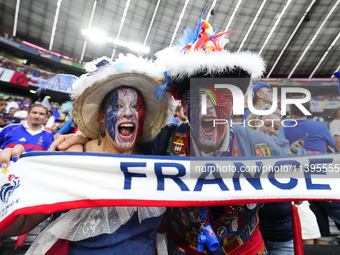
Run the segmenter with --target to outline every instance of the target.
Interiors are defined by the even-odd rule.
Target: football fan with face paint
[[[156,99],[155,91],[159,84],[157,80],[163,76],[163,72],[155,66],[153,62],[131,55],[121,56],[114,63],[105,58],[94,62],[90,72],[80,77],[73,85],[75,89],[73,93],[73,120],[81,132],[92,140],[83,145],[78,144],[71,147],[67,151],[118,154],[142,154],[136,143],[149,139],[160,129],[165,122],[167,115],[167,99]],[[103,207],[75,209],[60,213],[53,213],[52,223],[39,235],[31,246],[27,254],[45,254],[40,251],[46,251],[50,254],[146,254],[155,255],[155,237],[165,211],[165,207],[143,207],[129,206],[127,207]],[[6,236],[21,235],[28,232],[50,215],[44,214],[35,214],[31,215],[21,215],[2,235]],[[4,159],[17,156],[24,151],[18,146],[11,150],[0,151],[0,162],[4,164]],[[82,231],[90,224],[95,220],[96,226],[89,231]]]

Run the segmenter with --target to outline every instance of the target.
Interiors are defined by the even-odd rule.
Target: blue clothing
[[[68,255],[125,255],[133,254],[140,255],[155,255],[155,241],[156,233],[161,222],[163,216],[145,219],[139,224],[138,213],[136,211],[129,221],[125,224],[121,226],[113,234],[104,234],[79,241],[69,243],[69,248]]]
[[[267,247],[268,254],[273,255],[294,255],[294,241],[292,240],[284,242],[277,242],[265,241],[266,249]]]
[[[284,130],[286,137],[290,144],[302,138],[308,132],[308,136],[305,138],[304,143],[305,143],[304,148],[308,151],[317,151],[322,153],[326,153],[328,144],[331,148],[335,146],[335,142],[330,133],[327,125],[323,122],[316,121],[312,121],[307,119],[297,119],[297,124],[294,128],[295,122],[293,121],[285,121],[285,125]]]
[[[56,133],[64,134],[68,134],[73,133],[74,129],[75,129],[75,125],[72,120],[68,120]]]
[[[13,124],[17,124],[22,122],[21,121],[20,118],[15,117],[11,117],[7,115],[3,117],[3,121],[7,120],[13,123]]]
[[[19,144],[23,145],[25,149],[25,152],[34,151],[36,150],[45,151],[47,150],[54,140],[52,134],[46,131],[36,131],[34,135],[30,134],[26,129],[23,124],[14,124],[5,127],[0,133],[0,148],[3,149],[7,147],[12,148],[16,145]]]
[[[178,124],[181,122],[176,118],[172,118],[171,123],[174,124]]]
[[[284,242],[288,241],[293,240],[292,219],[291,206],[291,202],[276,202],[274,203],[267,203],[259,210],[260,224],[260,230],[264,240],[272,242]]]

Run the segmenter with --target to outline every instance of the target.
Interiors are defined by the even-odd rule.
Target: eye
[[[137,110],[141,109],[141,106],[137,105],[133,105],[132,108]]]
[[[121,108],[122,107],[118,104],[114,104],[113,106],[112,104],[112,109],[117,110]]]

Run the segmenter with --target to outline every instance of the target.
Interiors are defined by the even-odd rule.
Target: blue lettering
[[[180,178],[186,175],[186,171],[185,167],[181,164],[177,163],[155,163],[155,173],[157,177],[157,190],[164,190],[164,180],[165,178],[169,178],[171,179],[180,187],[181,191],[190,191],[188,187],[186,185]],[[164,167],[168,167],[175,168],[178,170],[178,174],[174,175],[164,174],[162,172],[162,168]]]
[[[147,177],[146,174],[138,173],[130,173],[128,170],[129,167],[146,167],[146,162],[121,162],[120,166],[121,168],[121,170],[124,174],[125,179],[124,180],[124,189],[131,189],[131,185],[132,177],[138,177],[140,178],[145,177],[143,178]]]
[[[300,167],[300,163],[294,160],[282,160],[284,161],[280,161],[276,162],[272,170],[268,174],[268,178],[271,183],[275,186],[281,189],[288,190],[288,189],[292,189],[297,186],[298,180],[295,178],[290,178],[290,181],[287,183],[282,183],[278,181],[277,180],[275,177],[275,172],[280,172],[283,166],[286,165],[291,165],[291,169],[295,169],[292,167],[298,168]]]
[[[306,186],[308,190],[331,190],[330,186],[327,184],[316,184],[312,183],[311,175],[313,174],[316,175],[327,175],[327,171],[325,171],[315,172],[317,171],[311,172],[311,169],[317,170],[321,168],[311,168],[311,165],[317,166],[315,165],[319,164],[328,163],[332,163],[334,159],[330,158],[321,158],[319,159],[309,159],[309,163],[310,163],[308,168],[307,171],[304,171],[304,175],[306,183]],[[323,170],[322,167],[321,170]]]
[[[214,179],[206,179],[210,172],[210,169],[217,169],[216,165],[212,163],[208,163],[210,164],[206,164],[205,169],[207,169],[207,171],[202,173],[200,177],[199,177],[195,186],[194,191],[201,191],[204,184],[215,184],[219,185],[219,186],[222,191],[226,191],[230,190],[228,188],[221,177],[219,172],[217,171],[213,171],[212,173],[214,177]]]
[[[234,164],[236,168],[236,170],[233,177],[233,182],[235,191],[237,190],[241,190],[240,182],[239,179],[241,175],[242,174],[251,185],[257,190],[261,190],[263,189],[261,183],[260,178],[262,171],[262,162],[258,161],[260,162],[255,162],[256,164],[256,170],[254,175],[253,177],[243,164],[239,162],[235,162]],[[241,169],[242,167],[242,171]]]

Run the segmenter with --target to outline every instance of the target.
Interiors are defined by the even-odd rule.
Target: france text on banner
[[[330,154],[283,157],[201,158],[101,154],[85,153],[45,152],[31,152],[22,156],[17,163],[11,163],[9,169],[0,171],[0,234],[19,214],[48,213],[71,209],[88,207],[109,206],[194,206],[300,200],[340,200],[340,154]]]

